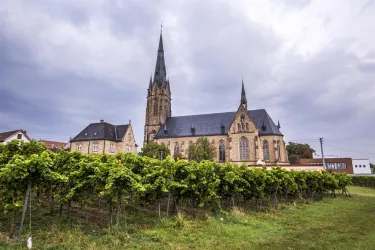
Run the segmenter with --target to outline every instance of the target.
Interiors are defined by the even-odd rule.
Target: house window
[[[269,161],[270,160],[269,157],[269,150],[268,141],[264,140],[266,141],[263,141],[263,157],[265,161]]]
[[[174,148],[174,156],[175,156],[179,155],[180,151],[180,148],[178,142],[176,142]]]
[[[220,140],[219,143],[219,161],[225,161],[225,144],[223,140]]]
[[[98,145],[99,144],[95,143],[94,142],[92,152],[98,152]]]
[[[281,152],[280,141],[277,141],[277,160],[280,161],[281,161]]]
[[[249,143],[247,138],[243,137],[240,140],[239,148],[240,152],[240,160],[249,160]]]
[[[128,133],[128,140],[131,141],[132,137],[131,138],[131,133]]]
[[[22,139],[22,134],[18,134],[17,137],[17,139]]]
[[[76,149],[77,151],[81,151],[81,149],[82,145],[80,144],[76,144]]]
[[[114,144],[110,144],[109,147],[109,151],[110,153],[114,153]]]

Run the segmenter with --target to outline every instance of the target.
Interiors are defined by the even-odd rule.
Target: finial
[[[131,119],[129,119],[129,124],[131,124]]]
[[[281,128],[279,120],[278,121],[278,125],[277,126],[279,130]]]

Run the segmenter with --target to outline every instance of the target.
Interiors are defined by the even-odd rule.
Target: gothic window
[[[245,131],[245,125],[246,124],[242,123],[242,130]]]
[[[178,142],[176,142],[174,148],[174,156],[175,156],[179,155],[180,151],[180,148]]]
[[[243,137],[240,140],[239,148],[240,152],[240,160],[249,160],[249,142],[247,138]]]
[[[246,131],[249,131],[249,125],[250,124],[246,123]]]
[[[157,116],[158,112],[158,103],[157,99],[155,99],[153,111],[153,115],[156,116]]]
[[[277,158],[280,162],[281,160],[281,152],[280,141],[277,141]]]
[[[223,140],[220,140],[219,143],[219,161],[223,161],[227,160],[225,158],[225,144]]]
[[[241,129],[241,126],[239,122],[238,124],[238,131],[242,130]]]
[[[268,141],[264,140],[266,141],[263,141],[263,158],[265,161],[269,161],[270,160],[269,157],[269,150]]]

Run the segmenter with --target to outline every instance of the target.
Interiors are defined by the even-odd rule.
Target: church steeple
[[[157,58],[154,76],[154,83],[157,83],[160,88],[165,88],[166,86],[166,70],[164,54],[163,45],[162,31],[161,30],[160,36],[158,50]]]
[[[243,78],[242,80],[242,84],[241,99],[241,106],[242,104],[247,111],[247,101],[245,92]]]
[[[149,85],[149,89],[152,89],[152,75],[151,73]]]
[[[153,76],[151,74],[149,85],[147,92],[147,97],[146,114],[144,136],[144,143],[154,140],[155,137],[160,129],[165,123],[166,119],[172,115],[171,110],[171,98],[170,83],[167,77],[164,55],[163,41],[162,32],[160,32],[160,36],[157,54],[156,66],[155,67],[155,72]]]

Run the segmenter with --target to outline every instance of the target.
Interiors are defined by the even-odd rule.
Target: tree
[[[150,142],[149,142],[143,147],[141,152],[138,155],[145,156],[156,159],[160,159],[161,157],[165,160],[166,156],[170,155],[170,150],[163,144],[158,144],[152,141]],[[164,153],[161,153],[162,152]]]
[[[313,153],[317,152],[307,144],[305,142],[305,144],[289,142],[286,148],[288,154],[288,158],[290,162],[290,163],[294,164],[299,162],[299,159],[304,158],[313,158]]]
[[[194,143],[190,144],[188,149],[189,155],[189,160],[194,160],[192,161],[200,162],[203,160],[209,160],[213,161],[216,154],[216,149],[214,145],[209,142],[207,138],[203,137],[201,137],[197,139],[196,143]]]

